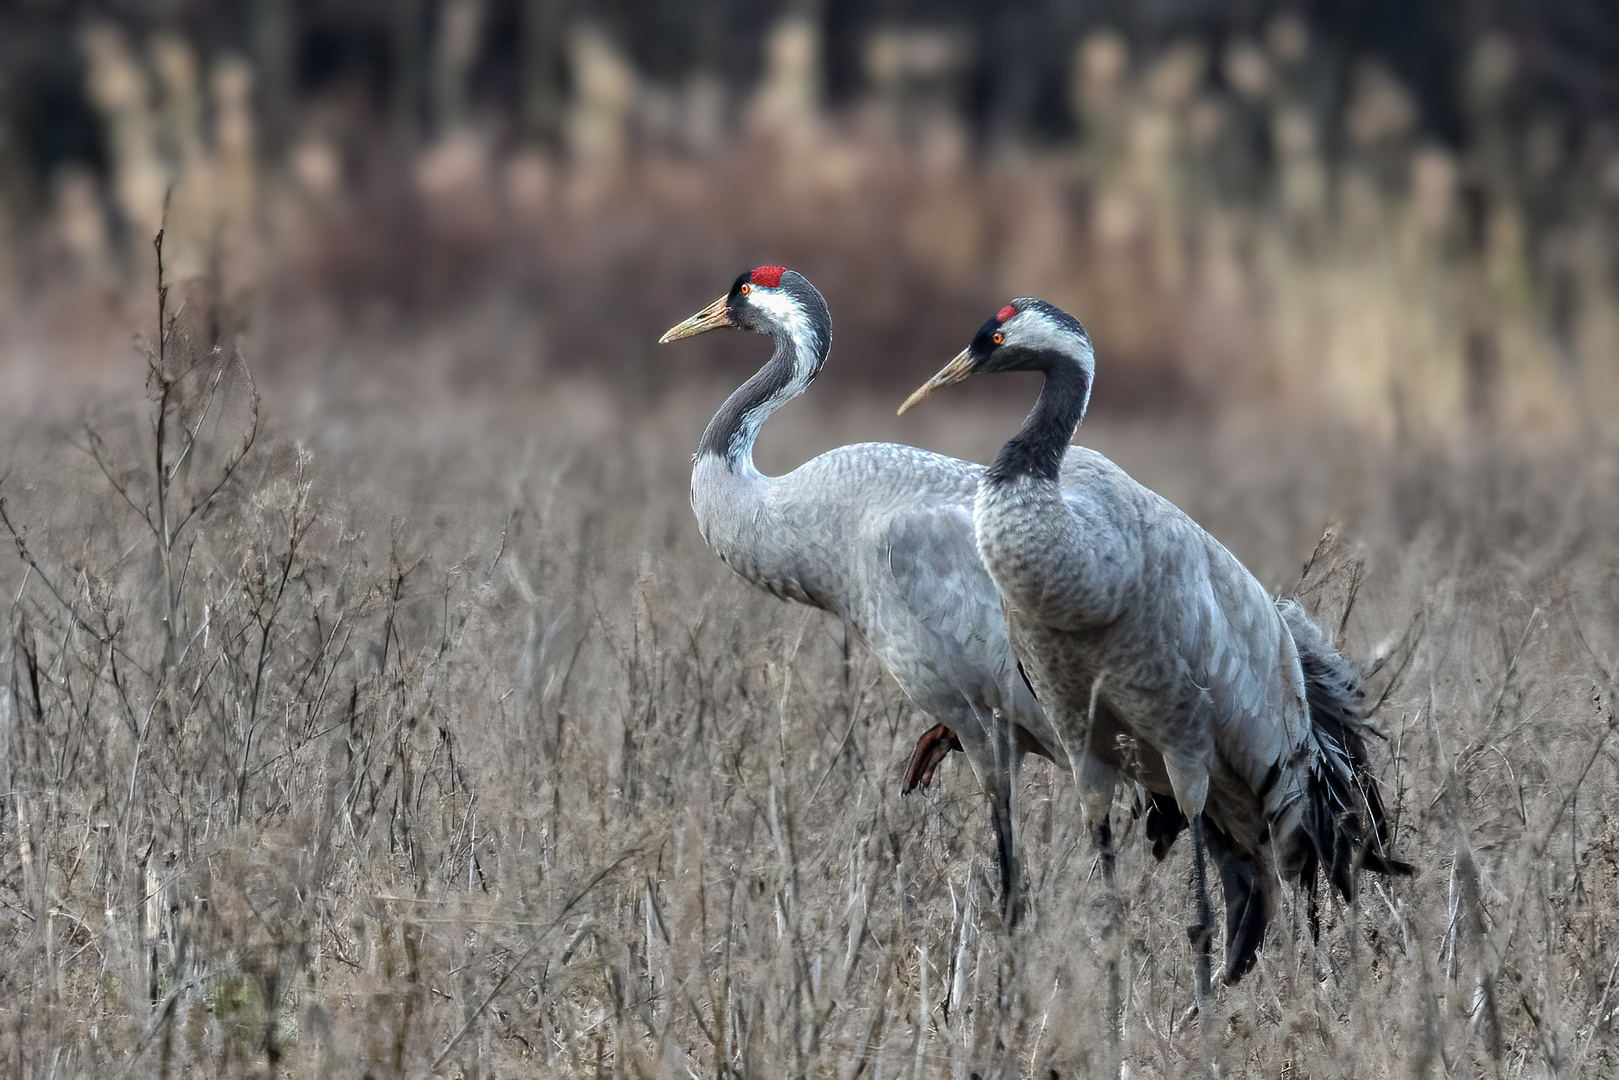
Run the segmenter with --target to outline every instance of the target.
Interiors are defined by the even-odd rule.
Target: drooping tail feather
[[[1333,886],[1347,901],[1353,898],[1355,872],[1362,868],[1385,874],[1411,875],[1415,868],[1391,855],[1389,822],[1376,778],[1371,770],[1366,748],[1366,733],[1374,731],[1364,712],[1365,695],[1359,671],[1337,651],[1327,636],[1296,601],[1284,600],[1277,606],[1294,639],[1300,657],[1313,736],[1319,752],[1311,771],[1307,823],[1314,852],[1302,861],[1298,878],[1309,894],[1312,929],[1315,923],[1315,892],[1318,863]]]

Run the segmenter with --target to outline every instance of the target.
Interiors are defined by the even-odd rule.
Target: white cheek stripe
[[[1005,337],[1005,343],[1039,351],[1051,350],[1089,358],[1092,348],[1083,338],[1048,318],[1036,309],[1029,309],[1020,313],[1002,324],[1001,329]]]
[[[805,391],[817,372],[817,360],[821,342],[813,324],[798,303],[788,294],[756,285],[751,288],[749,299],[755,307],[778,323],[797,345],[792,378],[760,408],[745,417],[737,435],[742,445],[751,448],[765,420],[779,407]],[[750,472],[755,472],[749,451],[744,468]]]
[[[821,343],[814,327],[801,306],[787,293],[755,286],[749,299],[755,306],[780,324],[797,346],[793,379],[784,392],[784,400],[803,392],[815,375],[817,358]]]

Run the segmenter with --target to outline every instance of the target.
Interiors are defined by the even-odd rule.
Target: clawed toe
[[[943,724],[936,724],[919,738],[906,769],[902,785],[902,794],[907,794],[919,786],[925,789],[931,782],[939,765],[950,752],[962,750],[962,745],[954,731]]]

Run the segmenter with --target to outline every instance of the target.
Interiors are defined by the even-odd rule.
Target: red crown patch
[[[778,266],[768,266],[755,269],[750,276],[750,281],[754,284],[773,288],[778,286],[786,268]]]
[[[1003,323],[1017,314],[1017,309],[1012,305],[1009,304],[1000,309],[997,315],[997,322]]]

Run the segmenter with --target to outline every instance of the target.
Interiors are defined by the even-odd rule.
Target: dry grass
[[[756,595],[703,549],[686,507],[686,455],[714,402],[676,397],[632,411],[580,385],[530,402],[297,407],[272,393],[257,440],[237,456],[260,413],[239,361],[191,314],[165,334],[147,402],[107,402],[82,426],[16,416],[3,496],[20,557],[6,568],[5,756],[0,784],[0,1058],[11,1075],[1079,1076],[1196,1074],[1202,1032],[1182,1015],[1192,999],[1187,845],[1157,866],[1127,825],[1116,897],[1103,887],[1065,781],[1036,763],[1023,802],[1033,917],[1015,937],[998,930],[985,814],[968,769],[952,762],[935,793],[899,798],[897,777],[923,719],[829,617]],[[1379,759],[1414,882],[1368,882],[1356,907],[1332,909],[1315,944],[1288,897],[1253,976],[1220,994],[1210,1034],[1224,1076],[1600,1075],[1619,1070],[1612,1046],[1619,991],[1618,739],[1613,738],[1618,447],[1601,435],[1551,448],[1476,443],[1374,445],[1320,427],[1279,430],[1235,416],[1196,430],[1165,422],[1088,426],[1083,435],[1208,524],[1272,587],[1289,590],[1329,515],[1367,572],[1342,634],[1348,652],[1378,663],[1387,744]],[[766,464],[873,433],[873,411],[801,405],[781,417]],[[970,404],[908,438],[983,457],[1016,414]],[[1307,598],[1328,619],[1340,619],[1350,591],[1342,575],[1313,576]]]

